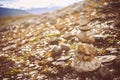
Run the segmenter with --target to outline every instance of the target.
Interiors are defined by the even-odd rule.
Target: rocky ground
[[[23,18],[19,19],[19,17],[6,23],[2,17],[1,21],[7,24],[0,25],[0,80],[120,80],[120,19],[120,0],[85,0],[87,1],[77,3],[60,10],[40,15],[34,15],[31,17],[24,16]],[[12,18],[8,18],[9,20]]]

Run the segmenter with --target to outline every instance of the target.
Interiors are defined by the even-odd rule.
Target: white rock
[[[60,61],[63,61],[68,59],[72,56],[62,56],[56,60]]]
[[[3,80],[9,80],[9,78],[3,78]]]
[[[54,65],[61,65],[61,66],[66,64],[64,63],[66,62],[62,61],[59,62],[56,61],[51,63]]]
[[[75,58],[73,60],[71,65],[76,71],[80,72],[84,72],[93,71],[97,69],[101,66],[101,63],[98,58],[94,57],[91,61],[81,61]]]
[[[2,50],[4,51],[8,50],[12,48],[14,48],[18,45],[16,44],[12,44],[14,45],[9,45],[3,48]]]
[[[98,56],[99,61],[102,63],[106,62],[110,62],[116,59],[118,57],[114,55],[106,55],[104,56]]]
[[[47,58],[48,61],[52,61],[55,60],[51,57]]]
[[[117,53],[117,51],[118,53],[117,48],[114,48],[110,47],[105,50],[110,51],[110,53]]]
[[[35,66],[35,64],[30,64],[29,67],[31,67]]]
[[[87,31],[91,29],[93,27],[89,26],[91,27],[85,26],[83,27],[79,27],[79,29],[83,31]]]
[[[32,71],[28,74],[32,75],[37,73],[37,71]]]
[[[118,41],[117,44],[120,45],[120,41]]]
[[[97,38],[98,37],[103,37],[101,38],[106,37],[102,34],[97,34],[93,36]]]
[[[17,74],[17,77],[22,77],[24,75],[22,74]]]
[[[78,29],[74,29],[69,33],[73,36],[74,36],[80,33],[81,31]]]

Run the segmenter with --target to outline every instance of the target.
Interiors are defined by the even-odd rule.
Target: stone
[[[76,71],[80,72],[84,72],[93,71],[97,69],[101,66],[101,63],[99,59],[95,56],[96,52],[96,50],[93,45],[88,44],[84,43],[78,43],[77,52],[73,55],[75,55],[72,60],[72,64],[71,65]]]
[[[111,53],[117,53],[117,51],[118,53],[117,48],[114,48],[110,47],[105,50],[109,51]]]
[[[47,58],[47,60],[51,62],[51,61],[55,60],[51,57]]]
[[[86,26],[82,26],[78,28],[83,31],[87,31],[91,29],[91,27]]]
[[[119,41],[117,43],[120,47],[120,41]]]
[[[80,32],[77,36],[81,42],[86,43],[91,43],[95,42],[95,38],[93,34],[89,32]]]
[[[97,57],[101,63],[110,62],[116,59],[118,57],[114,55],[106,55],[104,56],[97,56]]]
[[[58,45],[59,42],[58,41],[57,37],[53,37],[49,43],[51,44],[49,45]]]
[[[91,44],[82,43],[78,43],[77,53],[78,52],[80,54],[91,55],[95,55],[96,54],[96,50],[92,44],[90,45]]]
[[[53,57],[60,56],[61,56],[62,52],[62,48],[59,46],[55,45],[52,49],[51,53],[52,52],[51,56]]]
[[[65,62],[64,61],[58,62],[56,61],[51,63],[54,65],[62,65],[60,66],[65,65]]]
[[[36,65],[34,64],[29,64],[29,67],[34,67]]]
[[[62,50],[69,51],[70,49],[70,45],[68,44],[62,43],[61,46]]]
[[[62,36],[66,39],[69,39],[72,35],[68,32],[65,32],[64,36]]]
[[[71,56],[61,56],[61,57],[56,60],[58,61],[64,61],[70,59]]]
[[[91,61],[83,61],[76,58],[74,58],[71,65],[73,69],[74,68],[77,72],[86,72],[93,71],[97,69],[101,66],[101,64],[99,60],[99,58],[98,60],[95,56]]]
[[[9,80],[9,78],[3,78],[3,80]]]
[[[15,47],[16,49],[17,44],[11,44],[13,45],[9,45],[1,49],[4,51],[12,49],[12,51]]]
[[[73,36],[74,36],[78,35],[81,31],[78,29],[74,29],[69,33]]]

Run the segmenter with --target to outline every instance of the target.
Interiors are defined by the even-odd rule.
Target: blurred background
[[[0,16],[9,16],[13,15],[26,14],[32,13],[33,14],[41,14],[41,13],[53,11],[67,6],[74,3],[81,1],[83,0],[0,0]]]

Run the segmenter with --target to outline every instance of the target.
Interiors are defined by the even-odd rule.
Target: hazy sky
[[[76,2],[83,1],[81,0],[0,0],[0,6],[10,8],[23,9],[37,8],[51,7],[55,6],[62,7],[72,4]]]

